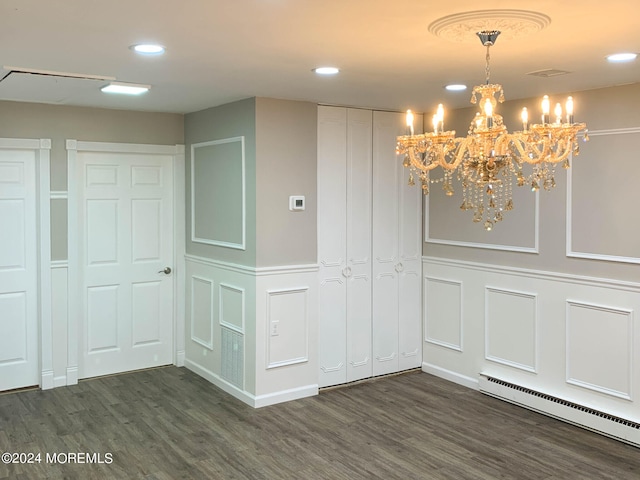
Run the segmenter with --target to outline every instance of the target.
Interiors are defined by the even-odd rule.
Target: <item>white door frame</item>
[[[173,280],[174,298],[173,325],[173,364],[183,367],[185,358],[184,316],[185,308],[185,222],[185,149],[183,144],[175,146],[119,143],[89,142],[68,139],[66,143],[68,176],[68,318],[67,386],[78,382],[79,355],[79,323],[78,314],[79,276],[80,260],[78,256],[78,196],[79,188],[77,174],[77,152],[97,152],[154,154],[171,155],[173,160],[173,201],[174,213],[173,236],[174,245],[173,260],[174,271]]]

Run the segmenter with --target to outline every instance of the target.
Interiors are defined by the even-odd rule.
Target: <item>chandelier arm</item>
[[[448,162],[443,158],[441,163],[441,167],[446,170],[450,171],[454,171],[458,168],[460,164],[462,159],[458,156],[460,155],[455,155],[453,160],[452,162]]]
[[[453,155],[454,159],[451,163],[443,162],[442,167],[448,170],[453,171],[457,169],[460,165],[464,157],[464,152],[466,149],[467,137],[463,138],[456,138],[454,142],[458,144],[455,149]]]
[[[568,138],[563,141],[562,139],[557,143],[559,143],[558,150],[559,149],[561,141],[563,143],[563,147],[561,155],[556,155],[551,161],[554,163],[559,163],[565,160],[569,156],[572,151],[571,146],[573,142],[572,138]],[[558,149],[556,151],[557,154]]]
[[[428,171],[432,170],[438,166],[438,163],[433,163],[425,164],[420,156],[416,154],[415,149],[411,146],[408,150],[409,158],[412,166],[418,170],[423,171]]]
[[[518,162],[522,163],[523,161],[527,163],[533,163],[529,157],[527,149],[523,148],[523,145],[526,141],[526,139],[523,139],[518,136],[514,136],[512,143],[515,147],[517,151],[518,155]]]

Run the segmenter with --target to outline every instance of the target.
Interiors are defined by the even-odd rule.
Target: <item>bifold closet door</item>
[[[346,173],[347,137],[346,133],[347,117],[346,109],[342,108],[318,106],[318,156],[317,161],[318,183],[317,197],[319,280],[319,387],[346,383],[347,318],[346,309],[346,279],[343,274],[346,263]]]
[[[347,114],[347,202],[346,206],[347,218],[347,261],[345,272],[347,283],[347,382],[369,377],[373,375],[372,364],[372,266],[371,255],[372,241],[371,237],[372,227],[372,112],[368,110],[348,109]]]
[[[318,247],[319,269],[319,387],[330,386],[372,376],[371,347],[371,174],[372,111],[320,106],[318,110]]]
[[[408,187],[408,170],[402,166],[402,158],[395,156],[396,136],[405,134],[406,126],[404,114],[389,112],[374,112],[373,157],[373,375],[382,375],[420,366],[421,356],[421,192],[419,187]]]

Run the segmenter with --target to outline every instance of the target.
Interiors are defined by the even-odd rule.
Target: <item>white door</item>
[[[372,287],[371,237],[372,167],[372,110],[347,109],[347,201],[346,205],[347,257],[346,271],[347,281],[347,381],[354,381],[372,376],[372,319],[371,315]]]
[[[406,124],[404,114],[389,112],[374,112],[374,122],[373,183],[374,187],[373,214],[373,337],[374,375],[380,375],[404,370],[420,366],[422,338],[421,333],[421,210],[422,194],[420,188],[408,186],[408,170],[402,166],[402,159],[395,156],[396,136],[405,134]]]
[[[346,108],[319,106],[318,111],[318,246],[319,270],[319,363],[320,367],[319,386],[323,387],[346,382],[347,321],[346,302],[346,220],[346,194],[347,190],[345,161],[347,149],[346,140]]]
[[[319,387],[339,384],[372,376],[371,345],[371,131],[372,111],[320,106],[318,110],[318,255],[320,268],[319,275]]]
[[[79,377],[84,378],[168,364],[172,363],[173,337],[173,260],[173,178],[172,155],[138,153],[78,151],[77,157],[78,191],[78,246],[80,295],[78,308],[79,316],[79,344],[80,354]]]
[[[35,168],[37,151],[23,149],[0,148],[0,391],[39,384],[38,364],[37,261],[36,204],[36,191]]]

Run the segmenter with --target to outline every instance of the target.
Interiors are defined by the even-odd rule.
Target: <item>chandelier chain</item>
[[[490,81],[490,49],[491,45],[487,43],[486,62],[485,71],[486,81],[486,85],[489,85]]]

